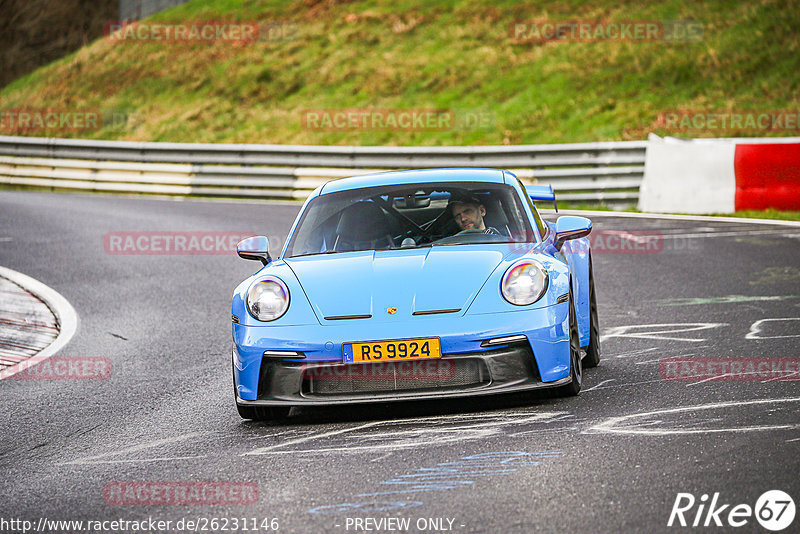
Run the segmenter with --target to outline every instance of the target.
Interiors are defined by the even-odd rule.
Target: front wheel
[[[582,384],[582,374],[583,370],[578,329],[571,289],[569,297],[569,330],[570,352],[570,375],[573,381],[556,389],[557,396],[575,396],[579,394]]]

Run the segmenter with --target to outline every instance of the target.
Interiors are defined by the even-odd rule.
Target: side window
[[[544,238],[547,232],[547,226],[543,221],[530,196],[526,194],[525,197],[533,214],[536,224],[539,230],[540,235]],[[524,193],[525,190],[525,186],[520,180],[520,185]]]

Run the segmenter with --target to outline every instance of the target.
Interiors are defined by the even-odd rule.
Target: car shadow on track
[[[270,421],[241,421],[244,426],[278,426],[309,425],[390,420],[465,414],[509,410],[522,408],[559,406],[563,407],[575,402],[578,398],[554,398],[552,393],[546,389],[532,392],[507,394],[450,399],[357,404],[334,406],[294,407],[287,418]]]

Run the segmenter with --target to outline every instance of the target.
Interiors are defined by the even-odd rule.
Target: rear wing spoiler
[[[525,188],[527,193],[532,200],[547,201],[552,201],[556,212],[558,211],[556,199],[554,191],[551,185],[526,185]]]

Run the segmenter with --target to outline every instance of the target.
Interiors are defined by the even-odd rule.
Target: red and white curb
[[[0,276],[19,286],[44,303],[54,315],[58,329],[58,334],[48,345],[31,356],[0,371],[0,380],[6,379],[47,359],[55,354],[67,344],[77,331],[79,319],[77,313],[69,302],[60,294],[45,284],[26,275],[4,267],[0,267]]]

